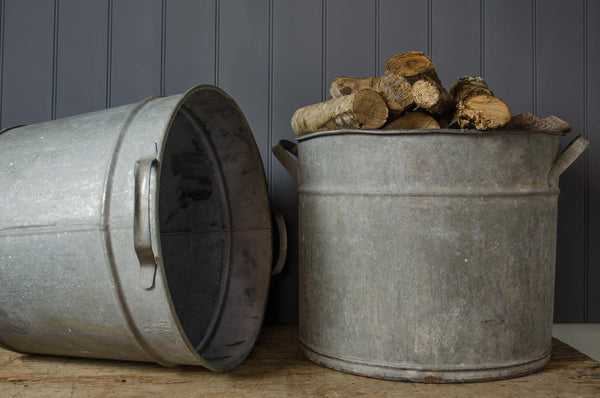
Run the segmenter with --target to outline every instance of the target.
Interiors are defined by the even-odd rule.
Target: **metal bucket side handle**
[[[157,266],[160,261],[160,256],[155,235],[156,231],[152,230],[157,221],[157,210],[151,194],[157,190],[158,166],[158,160],[156,157],[156,143],[148,143],[148,145],[144,145],[142,158],[136,162],[135,169],[135,199],[134,222],[134,245],[136,253],[140,262],[140,284],[143,289],[148,290],[154,287]]]
[[[286,224],[284,219],[281,213],[272,207],[271,212],[274,223],[275,229],[277,230],[278,238],[278,252],[274,262],[271,275],[273,276],[277,275],[282,272],[287,258],[287,233]]]
[[[294,161],[290,155],[290,153],[297,157],[298,155],[297,145],[291,141],[287,140],[280,140],[278,144],[272,147],[272,152],[288,172],[295,180],[298,184],[299,176],[298,165],[296,161]]]
[[[550,170],[548,176],[548,183],[550,187],[558,185],[558,180],[560,175],[582,154],[589,144],[589,142],[580,135],[579,135],[569,144],[556,160]]]

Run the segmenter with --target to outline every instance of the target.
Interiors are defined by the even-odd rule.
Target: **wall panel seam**
[[[112,36],[113,14],[113,0],[108,0],[107,25],[107,61],[106,65],[107,69],[106,74],[106,92],[105,107],[110,109],[112,101],[112,60]]]
[[[584,240],[583,244],[584,248],[584,319],[584,323],[589,322],[590,300],[589,278],[590,264],[590,246],[589,242],[590,234],[590,218],[589,197],[590,193],[589,184],[589,151],[585,151],[583,155],[584,171]],[[589,19],[588,15],[589,7],[589,0],[583,0],[583,74],[583,119],[584,123],[583,130],[583,135],[587,140],[589,132]]]
[[[538,115],[538,91],[537,87],[538,69],[537,65],[538,61],[537,57],[538,57],[537,51],[538,47],[537,32],[537,0],[531,0],[532,14],[532,111],[534,115]]]
[[[485,79],[485,0],[480,0],[480,58],[480,76]]]
[[[378,76],[380,67],[380,37],[381,15],[381,0],[376,0],[375,3],[375,47],[374,45],[375,59],[374,66],[375,70],[373,76]]]
[[[219,80],[220,58],[220,18],[221,20],[220,13],[220,0],[215,0],[215,35],[214,58],[214,85],[219,87]]]
[[[59,0],[54,0],[53,15],[53,39],[52,68],[51,101],[51,118],[52,120],[56,119],[57,109],[57,103],[58,65],[58,45],[59,23]]]
[[[433,59],[433,0],[428,0],[427,13],[428,13],[427,18],[427,52],[429,57]]]
[[[273,144],[273,109],[274,77],[274,0],[269,0],[269,14],[268,43],[269,47],[268,56],[268,96],[267,103],[268,109],[267,132],[267,144],[266,153],[270,155],[266,158],[267,168],[268,190],[270,202],[272,200],[272,187],[273,183],[272,174],[272,160],[273,156],[271,153],[271,147]]]
[[[5,31],[5,24],[6,20],[5,15],[6,13],[5,0],[0,0],[0,9],[1,13],[0,28],[0,129],[3,127],[2,122],[2,118],[3,114],[2,110],[3,106],[3,92],[4,70],[4,53]]]
[[[161,49],[160,80],[160,94],[164,96],[166,92],[166,36],[167,32],[166,31],[167,2],[166,0],[162,0],[161,5]]]
[[[321,82],[322,96],[321,100],[324,101],[326,100],[326,83],[327,61],[327,0],[322,0],[322,48]]]

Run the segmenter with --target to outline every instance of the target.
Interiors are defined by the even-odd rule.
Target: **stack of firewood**
[[[377,78],[357,78],[342,76],[335,78],[330,87],[331,100],[307,106],[299,109],[293,114],[291,125],[296,134],[301,135],[320,131],[346,129],[383,129],[403,130],[452,128],[486,130],[506,129],[515,130],[568,132],[572,129],[569,124],[555,116],[540,119],[529,113],[511,117],[509,107],[501,100],[495,96],[481,77],[464,76],[457,80],[448,91],[442,85],[431,60],[421,52],[406,52],[392,57],[386,62],[384,75]]]

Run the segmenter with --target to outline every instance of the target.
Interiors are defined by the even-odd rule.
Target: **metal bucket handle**
[[[298,164],[293,159],[290,155],[290,153],[297,157],[298,153],[297,144],[291,141],[287,140],[280,140],[278,144],[272,147],[272,152],[288,172],[295,180],[298,184],[299,177]]]
[[[579,157],[588,146],[589,142],[580,135],[579,135],[570,143],[555,161],[550,170],[548,176],[548,183],[550,187],[558,185],[558,180],[560,175]]]
[[[287,256],[287,231],[285,221],[282,215],[277,209],[271,208],[271,212],[274,226],[277,231],[278,237],[278,252],[274,262],[271,275],[273,276],[277,275],[281,273],[284,267]]]
[[[148,290],[154,287],[157,267],[160,261],[159,245],[156,241],[156,234],[153,228],[157,220],[157,211],[155,203],[152,199],[152,193],[156,191],[157,187],[158,171],[158,165],[156,143],[152,142],[142,146],[142,158],[136,162],[134,170],[135,180],[135,199],[134,222],[134,247],[140,263],[139,283],[142,288]]]

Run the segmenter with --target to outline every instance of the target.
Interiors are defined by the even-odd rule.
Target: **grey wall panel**
[[[340,75],[358,77],[368,77],[376,75],[376,45],[375,41],[376,33],[376,2],[371,0],[325,0],[326,19],[325,24],[325,80],[324,95],[325,99],[329,98],[329,87],[334,78]]]
[[[480,22],[481,16],[480,0],[433,0],[431,12],[432,34],[432,41],[431,56],[436,66],[436,70],[444,86],[448,88],[458,78],[465,75],[480,75],[481,48],[481,26]]]
[[[379,45],[378,54],[379,58],[378,67],[378,74],[383,74],[385,70],[385,62],[391,57],[399,53],[410,51],[421,51],[428,54],[429,38],[429,9],[427,1],[393,0],[379,0],[378,18],[379,22]]]
[[[5,23],[4,19],[5,13],[5,0],[0,0],[0,129],[2,129],[2,107],[3,77],[2,79],[3,73],[4,45],[4,36],[5,38],[4,29]]]
[[[113,1],[112,16],[112,25],[110,87],[110,106],[116,106],[139,101],[143,98],[153,95],[160,94],[162,85],[161,76],[162,59],[161,54],[161,43],[162,7],[161,0],[130,0],[126,1]]]
[[[538,1],[536,6],[537,68],[537,115],[542,116],[553,114],[562,118],[570,123],[579,135],[583,132],[584,123],[583,114],[584,105],[583,46],[583,1],[557,0],[551,3]],[[584,322],[585,287],[584,274],[584,159],[580,158],[561,176],[560,187],[558,227],[557,272],[555,303],[555,318],[565,322]],[[572,135],[563,141],[571,140]]]
[[[595,72],[600,66],[600,2],[588,0],[519,1],[515,0],[433,0],[414,2],[403,0],[262,0],[255,2],[239,0],[97,0],[82,2],[71,0],[0,0],[0,40],[0,126],[34,122],[137,101],[151,94],[180,92],[197,83],[215,83],[225,89],[240,105],[252,127],[264,161],[273,204],[283,212],[288,222],[290,239],[288,269],[274,279],[267,314],[268,323],[297,322],[297,195],[294,182],[270,154],[270,146],[282,138],[294,138],[289,123],[292,113],[299,107],[327,98],[330,81],[337,75],[371,76],[381,74],[386,60],[398,52],[418,49],[431,55],[444,85],[449,86],[459,75],[484,73],[493,91],[507,102],[514,113],[533,111],[541,117],[552,113],[570,122],[577,134],[586,133],[591,142],[586,160],[580,159],[562,176],[561,186],[556,294],[556,320],[563,322],[600,321],[600,204],[600,127],[593,114],[600,105],[600,80]]]
[[[273,125],[272,144],[276,144],[281,139],[294,139],[294,134],[290,126],[291,116],[297,108],[321,101],[322,89],[321,75],[322,69],[322,0],[308,0],[300,2],[294,0],[274,1],[273,16],[273,75],[272,108]],[[284,272],[272,280],[271,289],[266,321],[273,323],[295,323],[298,318],[298,287],[297,202],[298,198],[296,184],[292,177],[287,173],[277,160],[273,158],[271,171],[272,205],[281,212],[286,220],[288,228],[288,260]]]
[[[51,119],[53,103],[53,79],[54,71],[53,64],[54,42],[54,2],[46,0],[5,0],[5,6],[3,43],[2,96],[2,128],[20,124],[30,124]]]
[[[215,0],[167,0],[165,10],[165,36],[166,40],[165,47],[165,91],[167,95],[183,92],[192,87],[199,84],[215,84]]]
[[[586,73],[587,77],[586,92],[587,96],[586,113],[586,129],[590,143],[587,155],[589,169],[588,174],[588,196],[587,205],[589,209],[588,220],[589,234],[587,238],[587,247],[589,256],[586,264],[588,268],[587,278],[587,310],[587,322],[600,322],[600,120],[597,113],[600,108],[600,52],[600,1],[587,1],[588,8],[586,13],[587,21],[587,62]]]
[[[533,112],[533,31],[532,27],[533,9],[531,1],[513,0],[488,0],[484,3],[484,42],[483,73],[489,86],[493,90],[494,94],[508,104],[512,114],[518,114],[526,112]]]
[[[108,1],[96,0],[83,2],[76,0],[60,0],[58,10],[58,30],[56,86],[56,118],[88,112],[105,108],[106,104],[107,66],[107,51]]]
[[[219,69],[217,84],[236,100],[248,120],[260,150],[265,169],[269,170],[268,162],[270,158],[269,121],[269,94],[270,80],[269,45],[270,41],[269,26],[270,19],[269,8],[269,0],[252,1],[236,0],[220,1],[219,43],[218,60]]]

